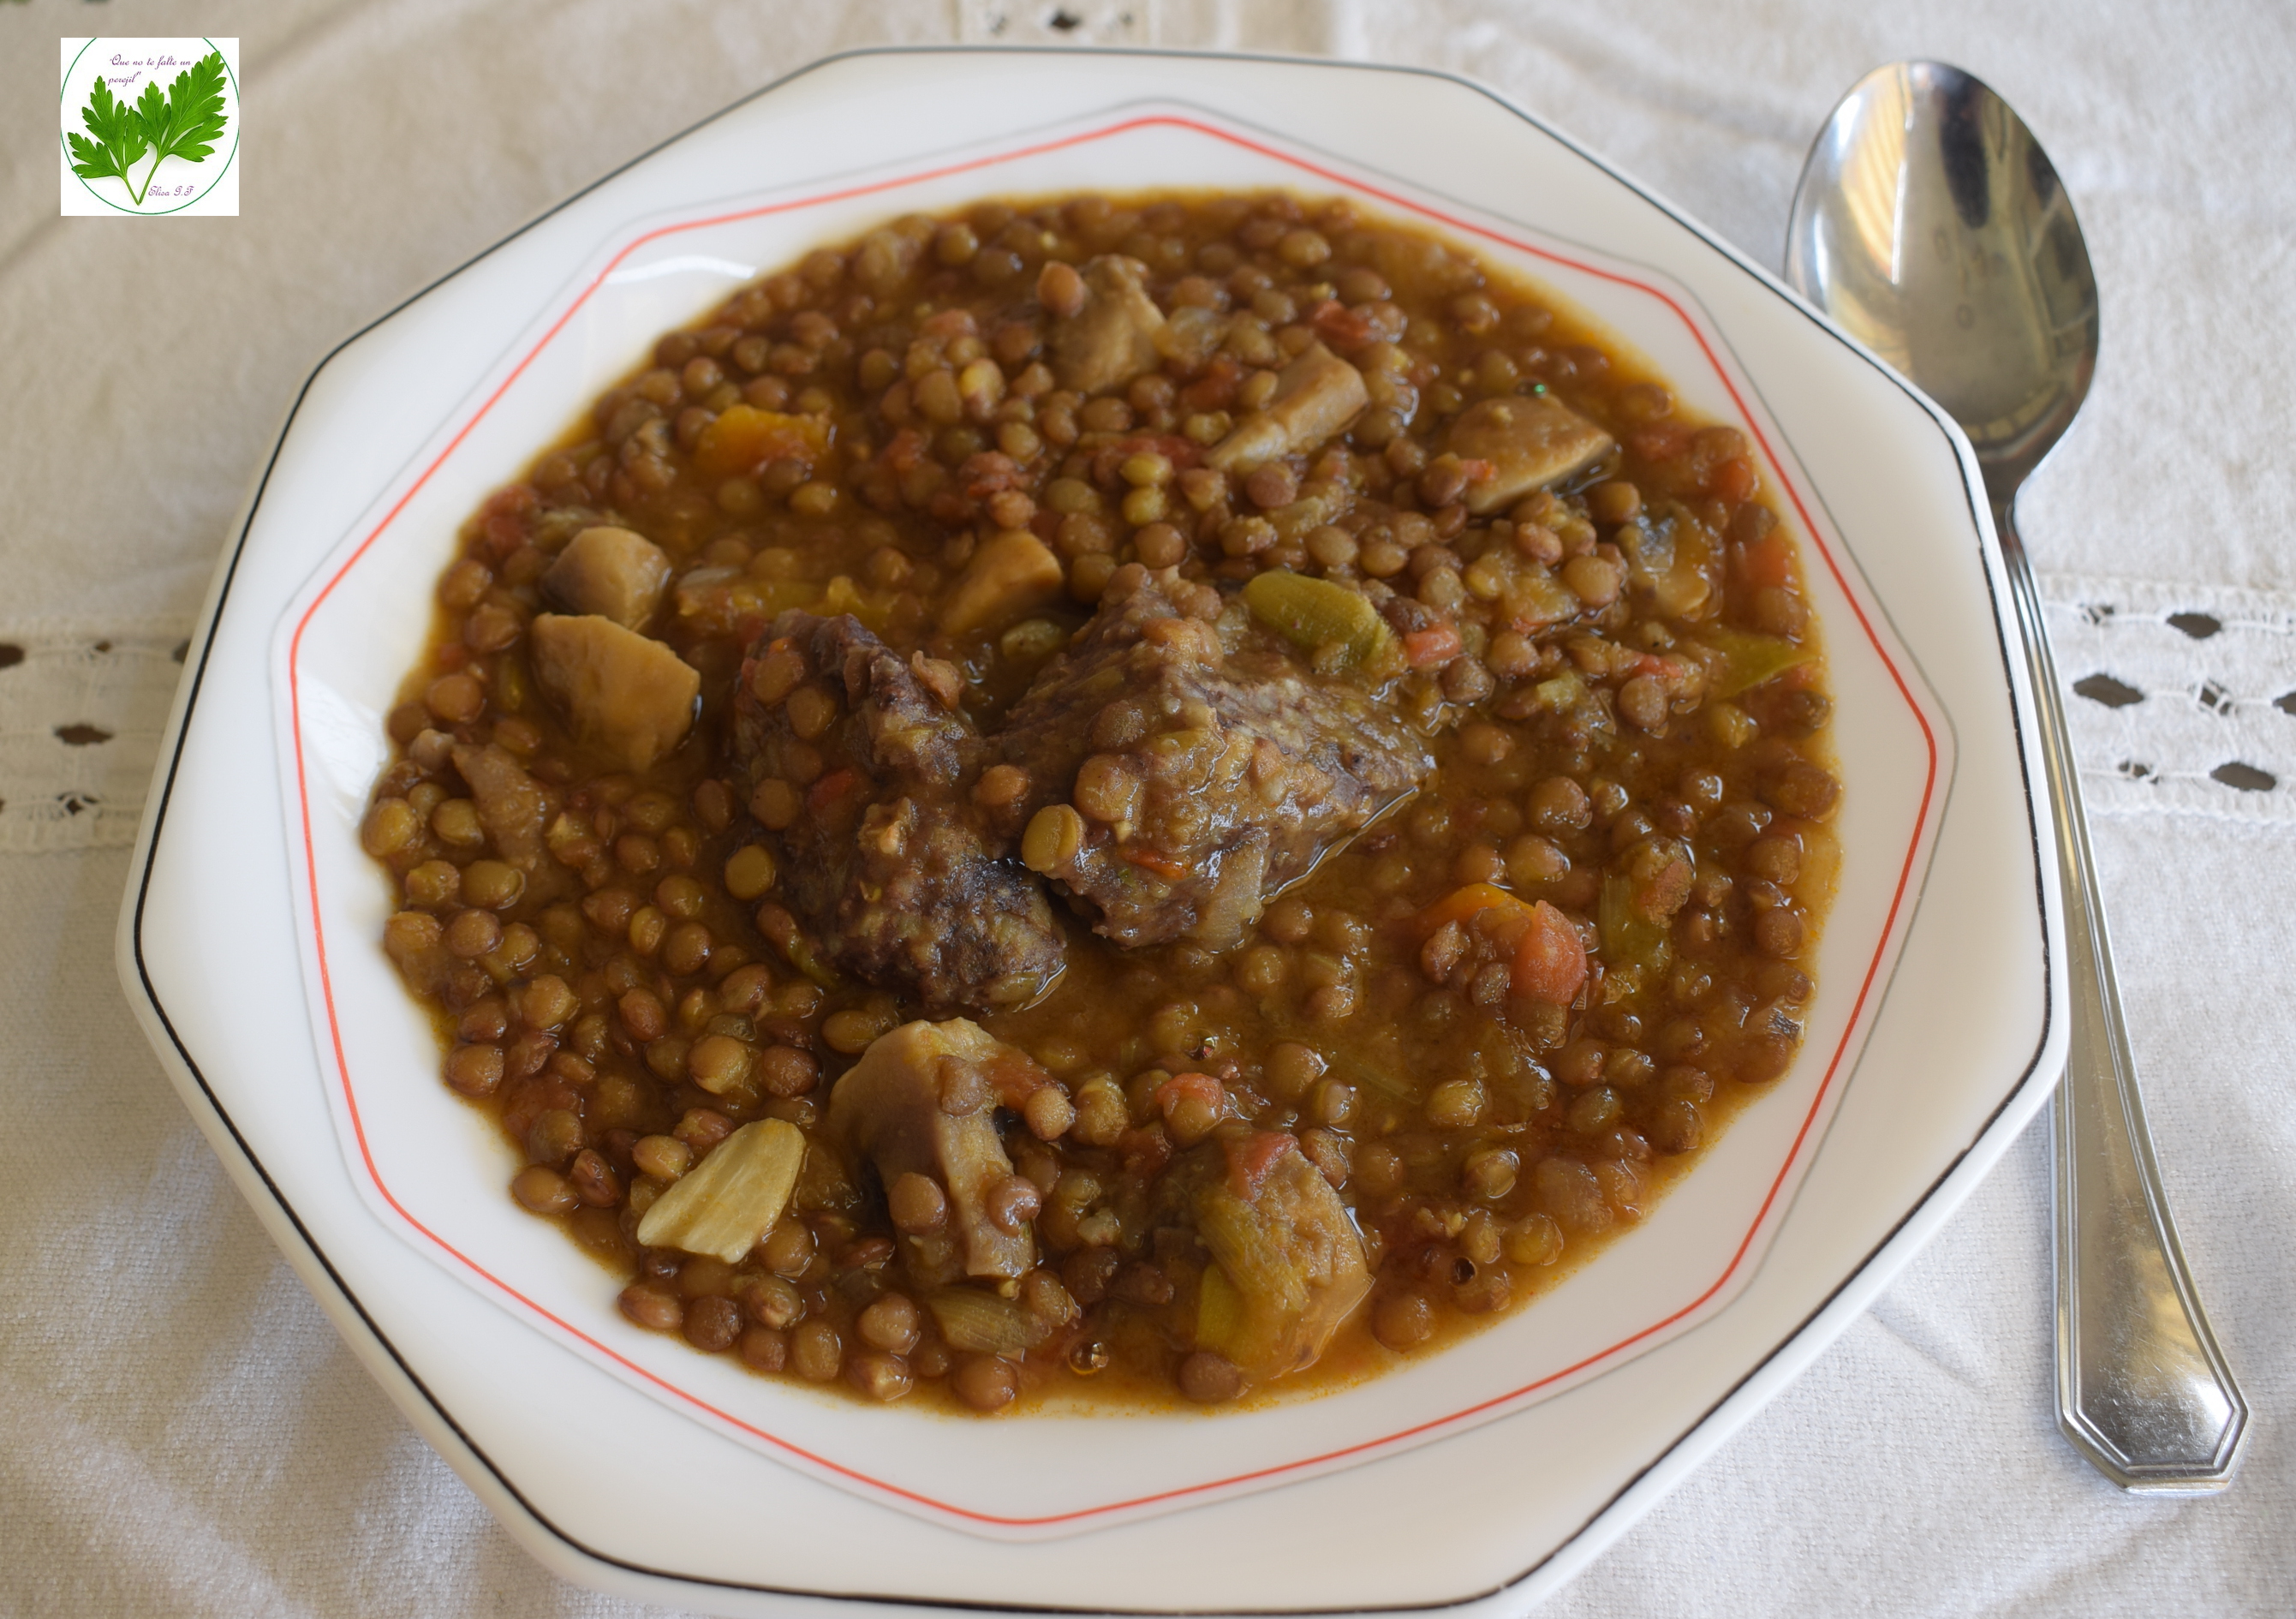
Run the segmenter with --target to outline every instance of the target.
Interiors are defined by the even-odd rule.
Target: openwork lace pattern
[[[2250,821],[2296,821],[2296,596],[2246,589],[2052,574],[2040,581],[2085,798],[2093,814],[2168,810]]]
[[[95,625],[48,621],[0,628],[0,852],[30,852],[127,844],[135,836],[167,711],[186,652],[181,628],[147,622]]]
[[[1160,39],[1159,0],[958,0],[957,37],[965,44],[1145,45]]]

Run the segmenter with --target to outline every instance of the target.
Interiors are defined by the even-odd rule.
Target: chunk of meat
[[[842,970],[934,1005],[996,1009],[1036,1000],[1064,966],[1064,941],[1040,888],[1016,865],[998,859],[971,804],[971,790],[986,761],[984,744],[965,718],[929,691],[918,673],[849,614],[829,619],[791,611],[752,643],[735,691],[734,759],[757,807],[782,842],[783,895]]]
[[[967,1019],[911,1022],[875,1040],[832,1091],[826,1126],[848,1151],[873,1163],[888,1188],[906,1174],[922,1174],[938,1184],[946,1197],[947,1219],[937,1229],[902,1235],[909,1276],[922,1286],[944,1285],[964,1278],[1018,1278],[1036,1262],[1033,1223],[1024,1220],[1001,1224],[995,1211],[998,1194],[1015,1176],[996,1130],[990,1100],[1035,1089],[1046,1076],[1028,1056],[997,1040]]]
[[[554,807],[550,793],[505,750],[495,744],[482,745],[457,744],[451,750],[455,767],[472,789],[472,801],[481,824],[502,859],[530,875],[540,868],[545,850],[544,828]]]
[[[600,525],[581,530],[565,547],[540,580],[545,596],[571,614],[597,614],[631,630],[642,629],[659,606],[673,570],[668,555],[644,538],[625,528]]]
[[[1006,627],[1062,595],[1066,581],[1059,559],[1034,534],[1020,531],[999,532],[980,545],[946,599],[941,612],[941,628],[952,636]]]
[[[1198,1235],[1214,1259],[1200,1286],[1196,1346],[1223,1355],[1256,1383],[1304,1369],[1318,1359],[1341,1325],[1369,1294],[1372,1279],[1362,1240],[1339,1196],[1286,1133],[1257,1131],[1220,1140],[1217,1151],[1200,1149],[1180,1173]]]
[[[563,616],[544,613],[534,618],[529,631],[529,654],[537,683],[578,738],[625,770],[643,771],[682,743],[694,724],[700,675],[669,647],[600,615]]]
[[[1471,513],[1480,515],[1502,509],[1526,494],[1584,469],[1612,450],[1615,442],[1605,431],[1549,396],[1538,395],[1488,399],[1468,408],[1453,424],[1447,440],[1448,450],[1462,459],[1488,463],[1491,475],[1468,484],[1464,501]]]
[[[1304,350],[1279,373],[1275,390],[1263,407],[1240,423],[1205,456],[1208,464],[1221,470],[1248,472],[1275,458],[1308,452],[1345,430],[1370,401],[1361,372],[1319,342]]]
[[[1040,674],[996,739],[1003,759],[1028,775],[1023,859],[1058,884],[1103,935],[1128,947],[1187,939],[1216,949],[1233,944],[1274,892],[1307,874],[1327,851],[1414,790],[1433,767],[1428,746],[1373,690],[1353,678],[1316,675],[1282,636],[1234,614],[1232,648],[1209,620],[1221,607],[1216,592],[1132,563],[1112,576],[1095,621]]]
[[[1198,373],[1210,361],[1229,332],[1231,316],[1215,309],[1196,306],[1184,306],[1172,310],[1156,340],[1160,354],[1168,360],[1177,362],[1185,374]]]
[[[1084,306],[1075,314],[1057,321],[1053,333],[1054,369],[1062,387],[1088,395],[1118,387],[1158,366],[1161,358],[1157,341],[1166,319],[1144,288],[1145,267],[1136,259],[1118,255],[1102,255],[1085,263],[1080,271],[1085,289]]]

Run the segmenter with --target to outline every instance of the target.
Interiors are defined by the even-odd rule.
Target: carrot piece
[[[1457,923],[1464,925],[1480,911],[1496,907],[1523,908],[1522,900],[1489,883],[1476,883],[1462,886],[1423,911],[1412,920],[1415,928],[1423,935],[1431,935],[1447,924]]]
[[[1221,355],[1213,359],[1202,375],[1181,390],[1181,401],[1192,409],[1203,411],[1224,410],[1234,403],[1244,374],[1242,366],[1230,356]]]
[[[1178,1133],[1190,1143],[1209,1133],[1228,1112],[1226,1089],[1216,1077],[1199,1072],[1186,1072],[1173,1076],[1155,1088],[1154,1098],[1167,1128]]]
[[[1628,444],[1633,454],[1646,461],[1656,463],[1670,460],[1681,455],[1688,448],[1693,431],[1678,423],[1661,423],[1640,430],[1628,436]]]
[[[1172,1156],[1172,1144],[1162,1125],[1159,1123],[1148,1127],[1128,1130],[1116,1140],[1115,1148],[1126,1173],[1144,1180],[1159,1173]]]
[[[1189,868],[1180,860],[1153,850],[1143,848],[1126,848],[1119,851],[1119,857],[1128,863],[1177,883],[1186,876]]]
[[[857,780],[857,773],[850,767],[827,773],[815,782],[808,791],[806,802],[809,813],[817,818],[823,816],[853,788]]]
[[[1575,999],[1588,975],[1588,963],[1584,941],[1576,926],[1554,906],[1541,900],[1532,908],[1531,922],[1518,945],[1512,970],[1512,986],[1515,993],[1558,1006],[1567,1006]]]
[[[1742,578],[1757,588],[1786,586],[1792,581],[1792,553],[1790,540],[1783,530],[1773,530],[1767,537],[1740,548],[1738,561]]]
[[[1201,1072],[1190,1072],[1174,1075],[1157,1086],[1153,1094],[1159,1111],[1167,1114],[1184,1097],[1195,1097],[1216,1107],[1225,1105],[1226,1093],[1221,1081],[1214,1076]]]
[[[1456,625],[1440,623],[1405,637],[1403,644],[1406,661],[1412,668],[1428,668],[1447,664],[1462,653],[1464,644]]]
[[[483,514],[489,518],[499,515],[524,517],[540,505],[540,496],[531,484],[521,483],[504,487],[488,497],[481,508]]]
[[[981,1064],[991,1089],[1001,1105],[1019,1113],[1030,1095],[1053,1081],[1047,1071],[1024,1052],[1010,1047],[1002,1047]]]
[[[1709,492],[1726,501],[1735,503],[1743,502],[1754,493],[1758,482],[1756,472],[1750,458],[1741,456],[1728,458],[1713,468],[1706,481]]]
[[[1332,345],[1342,349],[1352,349],[1363,347],[1377,335],[1369,317],[1358,310],[1350,309],[1335,300],[1326,300],[1309,313],[1307,324]]]
[[[750,473],[770,459],[793,458],[812,468],[828,448],[831,430],[825,418],[787,415],[736,403],[705,426],[693,451],[693,466],[704,474],[716,477]]]

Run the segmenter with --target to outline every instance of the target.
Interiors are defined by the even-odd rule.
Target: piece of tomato
[[[1576,998],[1589,974],[1585,942],[1577,927],[1559,909],[1543,900],[1534,905],[1530,923],[1519,942],[1512,969],[1512,986],[1515,993],[1557,1006],[1568,1006]]]
[[[1447,664],[1462,653],[1464,644],[1457,627],[1448,623],[1440,623],[1405,637],[1403,643],[1406,662],[1413,668],[1423,669]]]

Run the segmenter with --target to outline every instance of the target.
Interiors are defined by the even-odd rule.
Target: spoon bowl
[[[1997,499],[2012,493],[2065,432],[2089,390],[2100,341],[2096,284],[2073,208],[2045,152],[2016,114],[1981,82],[1946,64],[1916,62],[1872,74],[1838,107],[1815,144],[1797,193],[1788,234],[1787,278],[1947,410],[1968,435]]]
[[[1784,271],[1796,289],[1943,407],[1964,430],[1982,471],[2025,647],[2059,859],[2071,1018],[2070,1052],[2055,1104],[2058,1399],[2061,1428],[2087,1458],[2125,1489],[2207,1493],[2228,1484],[2247,1429],[2248,1409],[2208,1327],[2169,1216],[2137,1086],[2041,603],[2013,517],[2016,491],[2070,426],[2093,381],[2100,333],[2095,279],[2070,201],[2040,145],[2009,105],[1975,77],[1940,62],[1910,62],[1877,70],[1851,88],[1813,144],[1791,210]]]

